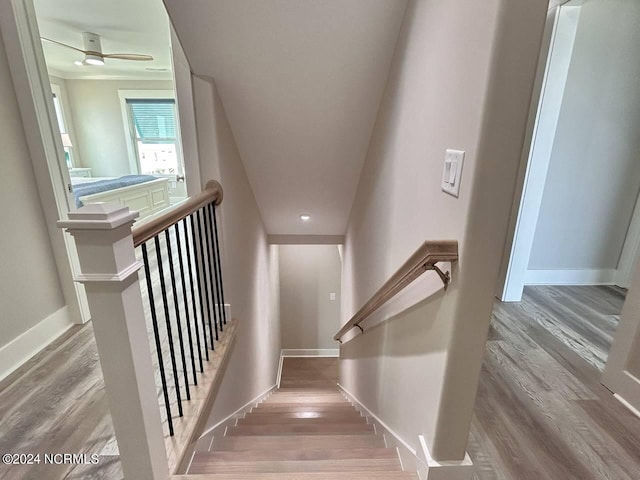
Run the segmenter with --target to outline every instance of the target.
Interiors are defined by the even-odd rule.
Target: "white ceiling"
[[[407,0],[189,0],[165,0],[171,19],[195,74],[214,78],[269,234],[344,234],[371,132],[376,117]],[[313,219],[307,223],[300,222],[300,213],[309,213]]]
[[[171,79],[171,63],[169,21],[162,0],[101,0],[97,1],[77,0],[35,0],[36,12],[41,36],[47,37],[83,49],[82,32],[89,31],[101,35],[103,53],[137,53],[153,55],[154,61],[142,62],[107,59],[104,66],[77,66],[72,63],[76,60],[82,60],[84,54],[43,41],[45,56],[50,73],[65,78],[126,79]],[[150,71],[149,69],[164,69],[165,71]]]

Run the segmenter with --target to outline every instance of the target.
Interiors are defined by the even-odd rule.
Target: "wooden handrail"
[[[173,225],[209,203],[214,202],[216,206],[222,202],[223,196],[223,189],[219,182],[211,179],[206,185],[204,190],[196,195],[192,196],[148,221],[134,226],[132,231],[134,247],[138,246],[162,232]]]
[[[339,342],[343,335],[353,328],[357,327],[364,331],[359,324],[427,270],[435,270],[442,279],[446,289],[449,282],[449,271],[445,275],[435,264],[439,262],[454,262],[458,260],[458,241],[425,241],[411,256],[357,312],[337,333],[333,338]]]

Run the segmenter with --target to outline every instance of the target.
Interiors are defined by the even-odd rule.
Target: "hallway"
[[[526,287],[523,301],[518,303],[496,303],[480,381],[468,451],[475,465],[476,480],[634,480],[640,477],[640,420],[623,407],[599,381],[624,300],[624,291],[615,287],[537,287]]]
[[[516,304],[496,304],[480,382],[469,446],[476,472],[475,480],[620,480],[640,478],[640,420],[627,411],[598,381],[624,299],[622,291],[609,287],[527,287],[523,302]],[[91,325],[74,328],[0,384],[0,451],[20,453],[36,452],[97,453],[103,455],[98,466],[69,467],[0,467],[0,480],[43,478],[50,480],[75,479],[93,480],[98,479],[119,480],[122,476],[118,458],[111,455],[114,438]]]

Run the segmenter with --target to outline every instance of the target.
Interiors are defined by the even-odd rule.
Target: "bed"
[[[128,175],[123,177],[113,178],[72,178],[73,191],[77,207],[95,203],[115,203],[125,206],[140,213],[140,218],[148,217],[169,206],[169,196],[168,179],[145,175]]]

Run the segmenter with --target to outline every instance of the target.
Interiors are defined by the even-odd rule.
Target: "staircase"
[[[416,473],[403,472],[396,448],[387,448],[384,436],[378,433],[367,417],[363,417],[337,390],[335,382],[321,377],[326,370],[322,362],[335,362],[335,359],[285,359],[281,388],[225,430],[224,436],[214,437],[207,451],[195,452],[189,471],[190,475],[203,475],[212,480],[322,480],[326,479],[339,480],[412,480],[418,478]]]

